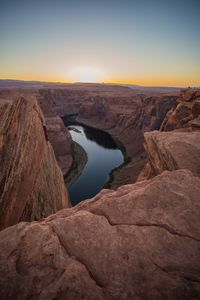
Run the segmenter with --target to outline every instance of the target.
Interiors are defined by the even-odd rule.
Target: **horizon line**
[[[152,85],[138,84],[133,82],[129,83],[131,82],[103,82],[105,81],[99,82],[84,82],[78,81],[80,82],[66,81],[56,81],[52,80],[48,81],[49,80],[45,80],[27,79],[29,80],[24,79],[20,79],[0,78],[0,81],[13,81],[30,82],[43,83],[62,84],[70,84],[91,84],[95,85],[96,84],[109,85],[130,86],[147,87],[145,88],[152,87],[159,87],[168,88],[166,87],[173,88],[186,88],[190,87],[192,88],[194,87],[199,88],[200,86],[194,85],[163,85],[165,84],[159,85],[154,84]]]

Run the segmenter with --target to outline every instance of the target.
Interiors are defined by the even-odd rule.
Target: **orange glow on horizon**
[[[87,81],[75,81],[69,78],[55,77],[45,77],[41,76],[37,77],[27,76],[10,76],[6,77],[4,76],[0,78],[3,79],[13,80],[32,81],[39,81],[43,82],[60,83],[66,83],[72,84],[77,82],[86,83],[113,84],[135,85],[144,86],[168,86],[175,87],[200,86],[200,80],[183,80],[185,81],[175,80],[173,81],[169,79],[155,80],[157,79],[140,79],[142,80],[125,79],[113,78],[104,80],[104,79],[97,81],[91,81],[93,82]]]

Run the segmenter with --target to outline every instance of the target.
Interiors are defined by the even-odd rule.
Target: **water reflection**
[[[75,182],[71,184],[68,188],[72,205],[75,205],[81,201],[92,197],[96,195],[102,188],[106,182],[109,178],[109,173],[115,168],[122,164],[124,160],[123,154],[115,142],[109,134],[101,130],[100,130],[86,126],[78,125],[73,125],[71,124],[68,128],[73,140],[79,144],[83,147],[87,154],[88,160],[81,174]]]

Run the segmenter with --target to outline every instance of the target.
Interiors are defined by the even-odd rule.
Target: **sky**
[[[11,0],[0,0],[0,79],[14,79],[69,82],[92,82],[121,83],[159,86],[200,86],[200,0],[159,0],[103,0],[99,1],[81,0]]]

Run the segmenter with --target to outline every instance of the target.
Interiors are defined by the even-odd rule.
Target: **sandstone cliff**
[[[4,104],[0,106],[0,164],[1,168],[0,177],[0,229],[17,223],[22,220],[38,220],[58,210],[69,206],[69,202],[63,178],[61,171],[56,162],[54,154],[51,145],[48,140],[47,136],[46,127],[43,116],[36,100],[28,101],[21,97],[16,101]]]
[[[174,170],[184,168],[191,170],[195,175],[200,176],[200,96],[200,90],[188,88],[189,89],[182,89],[174,107],[171,108],[164,119],[160,129],[161,132],[148,132],[143,135],[145,139],[144,144],[148,157],[148,161],[138,177],[138,180],[142,180],[145,178],[150,178],[160,173],[164,170]]]
[[[115,191],[109,190],[104,190],[93,199],[81,203],[76,207],[60,211],[41,222],[21,223],[0,232],[0,296],[2,300],[14,299],[18,300],[29,299],[99,299],[178,300],[199,299],[200,295],[200,202],[197,196],[200,192],[200,179],[187,170],[166,171],[150,180],[124,186]]]
[[[177,102],[175,108],[169,111],[161,127],[162,132],[163,131],[168,131],[176,129],[181,129],[185,131],[194,130],[200,130],[200,89],[182,89],[180,95],[177,100]]]
[[[143,145],[144,141],[143,134],[144,131],[159,129],[160,126],[166,114],[175,104],[177,96],[169,95],[145,93],[141,94],[141,91],[134,91],[128,88],[118,86],[112,87],[102,85],[102,90],[95,87],[83,90],[78,89],[78,85],[75,89],[46,89],[40,90],[41,100],[51,104],[60,116],[74,114],[78,115],[77,120],[92,126],[104,129],[111,133],[113,136],[123,144],[126,151],[127,160],[123,167],[118,169],[112,173],[112,180],[109,187],[115,188],[123,184],[130,183],[136,181],[139,174],[143,168],[147,160]]]
[[[66,175],[69,171],[72,166],[73,160],[73,148],[72,139],[70,134],[64,124],[62,120],[58,115],[55,109],[54,105],[51,100],[51,96],[49,99],[47,96],[42,97],[38,95],[37,96],[37,100],[40,105],[41,108],[44,115],[46,127],[48,138],[51,143],[53,147],[54,151],[58,164],[61,169],[63,173],[63,175]]]

